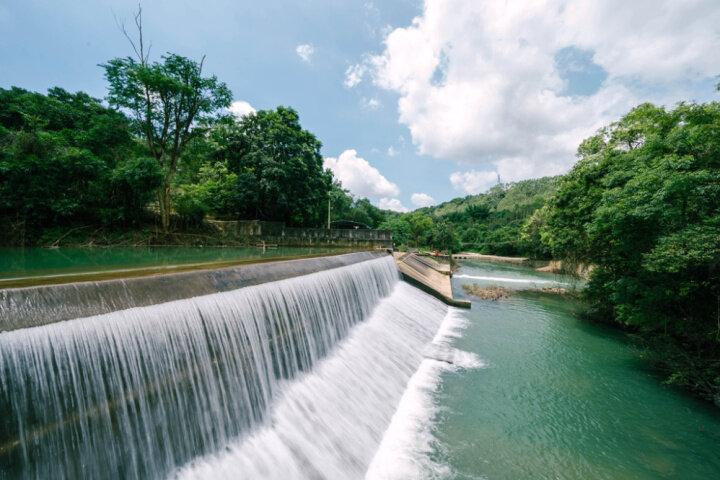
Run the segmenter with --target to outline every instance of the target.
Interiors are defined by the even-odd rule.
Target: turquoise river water
[[[576,288],[571,279],[506,265],[465,262],[452,280],[456,296],[472,300],[472,310],[451,308],[400,279],[392,258],[382,255],[371,260],[260,285],[34,327],[0,332],[0,478],[191,479],[435,480],[504,479],[720,479],[720,410],[665,386],[648,370],[622,334],[580,320],[580,305],[568,297],[527,290],[548,287]],[[0,276],[62,275],[74,271],[105,271],[177,264],[240,260],[258,256],[314,254],[321,250],[197,249],[162,249],[52,250],[0,251]],[[497,301],[482,301],[463,294],[462,284],[496,285],[523,291]]]
[[[474,479],[566,478],[571,479],[720,479],[720,415],[718,409],[662,385],[646,368],[620,334],[577,319],[577,304],[569,299],[546,294],[524,293],[499,301],[481,301],[463,294],[462,283],[502,285],[508,288],[542,287],[568,282],[567,278],[501,265],[466,262],[455,275],[453,287],[458,296],[473,300],[472,310],[457,311],[465,327],[452,346],[478,356],[484,364],[484,368],[446,368],[439,377],[436,387],[430,389],[434,406],[431,431],[435,443],[428,455],[443,468],[443,478]]]
[[[118,271],[152,267],[161,267],[200,263],[235,261],[291,256],[301,256],[343,251],[339,249],[295,247],[285,247],[266,249],[251,247],[196,247],[169,246],[161,247],[60,248],[56,249],[38,248],[0,248],[0,279],[63,275],[77,273]]]

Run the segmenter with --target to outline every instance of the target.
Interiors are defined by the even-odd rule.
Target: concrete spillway
[[[455,299],[453,294],[451,280],[452,273],[450,267],[428,258],[411,253],[403,253],[395,252],[394,257],[403,279],[415,286],[434,296],[449,305],[462,308],[471,308],[471,303],[467,301]]]
[[[401,281],[394,260],[388,255],[365,253],[217,271],[197,272],[152,278],[58,286],[2,292],[4,332],[0,332],[0,478],[162,478],[170,476],[189,478],[362,478],[375,456],[409,380],[426,355],[426,349],[446,315],[447,306]],[[432,358],[448,356],[434,349]]]
[[[383,252],[359,252],[350,254],[258,264],[132,278],[19,288],[0,289],[0,332],[42,325],[71,319],[109,313],[115,311],[145,306],[242,288],[304,275],[349,265],[385,256]]]

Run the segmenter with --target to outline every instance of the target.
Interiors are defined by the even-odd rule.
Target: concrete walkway
[[[449,305],[464,308],[470,308],[470,302],[462,300],[454,299],[451,284],[451,275],[449,267],[426,257],[421,257],[412,253],[404,253],[396,252],[392,254],[402,275],[403,279],[438,298]]]

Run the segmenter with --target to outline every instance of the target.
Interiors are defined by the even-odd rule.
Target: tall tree
[[[146,47],[142,24],[142,10],[138,9],[134,19],[137,34],[134,39],[122,25],[123,33],[131,44],[135,57],[115,58],[101,66],[105,69],[105,76],[109,84],[109,94],[107,99],[112,106],[126,111],[133,117],[138,131],[144,139],[151,156],[159,163],[163,173],[163,183],[157,194],[163,229],[167,231],[170,223],[171,201],[170,189],[180,158],[190,139],[199,133],[198,124],[210,119],[221,109],[230,106],[232,94],[226,85],[214,76],[203,77],[204,56],[200,62],[175,54],[169,53],[161,57],[161,62],[149,62],[150,47]]]
[[[332,183],[332,174],[323,168],[323,159],[320,153],[321,143],[312,133],[302,128],[297,112],[288,107],[279,107],[274,110],[261,111],[244,117],[239,121],[227,119],[217,124],[211,131],[210,138],[216,145],[215,161],[224,162],[230,171],[237,174],[237,191],[238,213],[241,218],[283,221],[290,225],[311,226],[324,225],[326,221],[328,196]]]

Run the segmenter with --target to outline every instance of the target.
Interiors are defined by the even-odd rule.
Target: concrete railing
[[[323,246],[392,248],[392,232],[388,230],[358,229],[337,229],[288,227],[279,222],[249,221],[211,221],[210,223],[227,235],[249,243],[265,242],[271,244],[290,246]]]

